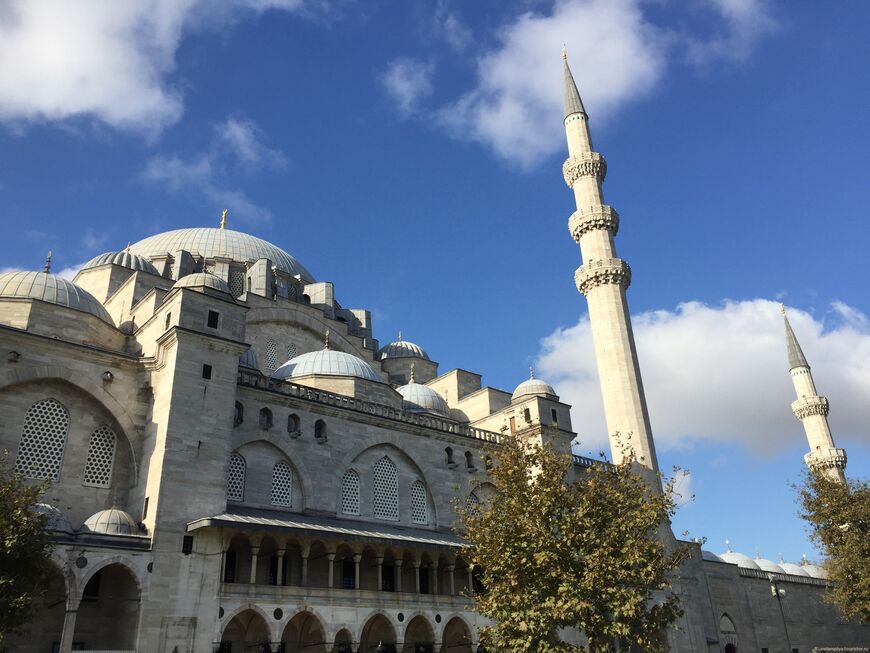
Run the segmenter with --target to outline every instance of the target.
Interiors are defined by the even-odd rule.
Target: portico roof
[[[345,520],[329,517],[319,517],[297,514],[278,514],[264,510],[259,510],[225,512],[213,516],[200,518],[187,523],[187,532],[209,527],[223,527],[303,534],[310,536],[348,540],[375,541],[398,544],[451,547],[452,548],[463,546],[465,542],[453,533]]]

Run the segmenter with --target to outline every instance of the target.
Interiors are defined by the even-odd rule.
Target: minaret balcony
[[[607,166],[606,161],[602,155],[596,152],[585,152],[570,157],[563,163],[563,174],[567,185],[572,188],[575,182],[582,177],[595,177],[600,184],[606,176]]]
[[[575,241],[579,243],[582,236],[586,233],[595,230],[605,230],[614,235],[618,232],[619,216],[616,210],[607,205],[594,205],[576,210],[570,217],[568,223],[568,229]]]
[[[826,397],[818,396],[813,396],[809,397],[803,397],[795,401],[791,405],[792,411],[797,419],[802,420],[809,416],[820,416],[827,417],[829,410],[829,404]]]
[[[575,276],[575,283],[579,291],[586,297],[593,288],[603,285],[614,284],[626,288],[630,285],[631,277],[631,270],[629,266],[624,260],[618,258],[588,259],[585,264],[577,269]]]
[[[818,450],[807,453],[804,457],[807,467],[814,471],[822,471],[828,469],[845,469],[847,462],[846,450],[839,448],[832,448],[825,450]]]

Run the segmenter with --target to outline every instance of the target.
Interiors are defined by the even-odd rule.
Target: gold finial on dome
[[[529,367],[530,375],[530,380],[534,380],[535,378],[534,370],[533,366],[531,366]]]
[[[561,55],[563,60],[567,60],[567,50],[565,44],[563,44],[561,51]]]
[[[402,335],[402,333],[400,329],[398,332],[398,341],[400,342],[403,340]]]
[[[327,350],[329,349],[329,343],[330,331],[327,329],[325,332],[325,338],[324,349]]]
[[[51,273],[51,267],[52,251],[49,250],[45,260],[43,272],[47,274]]]
[[[781,313],[782,315],[786,315],[786,311],[784,303],[780,303],[780,307]]]
[[[224,208],[222,211],[220,225],[220,229],[225,229],[227,220],[228,209]]]
[[[415,381],[414,374],[415,376],[415,363],[412,362],[410,369],[409,383],[414,383]]]

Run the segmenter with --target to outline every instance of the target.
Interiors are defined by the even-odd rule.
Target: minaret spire
[[[625,292],[631,280],[631,270],[626,262],[617,257],[614,241],[619,225],[618,212],[604,203],[602,186],[607,170],[605,158],[593,150],[587,117],[563,49],[563,61],[565,77],[565,126],[569,155],[563,166],[564,179],[574,193],[577,210],[570,216],[568,225],[571,235],[580,246],[583,265],[576,271],[575,280],[578,289],[587,299],[608,431],[613,459],[618,462],[629,453],[651,473],[650,482],[658,486],[661,481],[652,477],[659,471]]]
[[[51,266],[52,252],[48,251],[45,261],[43,271],[44,273],[49,274],[51,271]]]
[[[805,463],[811,470],[823,473],[833,480],[845,482],[844,472],[847,461],[845,449],[836,449],[827,419],[829,408],[828,398],[817,394],[809,364],[799,344],[786,314],[785,307],[781,305],[785,329],[789,367],[797,397],[791,406],[795,417],[802,422],[811,451],[804,456]]]

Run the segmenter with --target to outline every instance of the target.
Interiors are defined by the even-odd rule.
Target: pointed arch
[[[398,478],[397,469],[390,457],[385,455],[378,460],[374,466],[373,482],[374,498],[373,502],[375,518],[394,521],[399,521]]]
[[[55,481],[59,479],[69,427],[69,414],[65,406],[52,397],[35,402],[25,414],[24,426],[18,449],[15,466],[16,470],[28,477]]]

